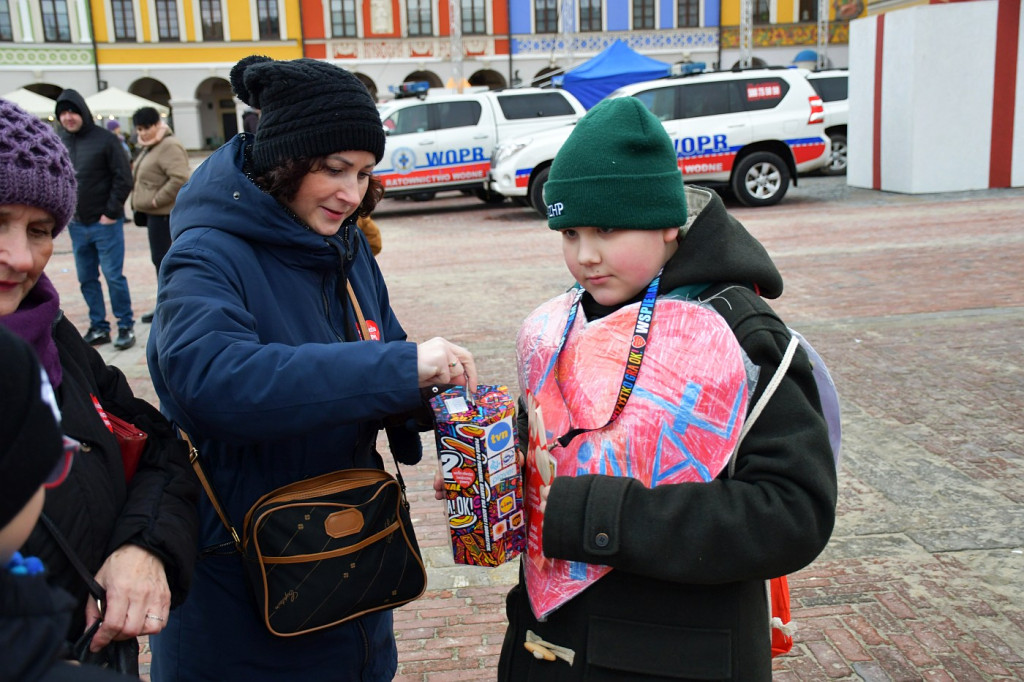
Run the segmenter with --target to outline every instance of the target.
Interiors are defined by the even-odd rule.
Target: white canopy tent
[[[55,117],[55,109],[56,101],[54,100],[24,88],[19,89],[0,96],[1,97],[16,104],[29,113],[43,119],[53,120]]]
[[[143,107],[149,106],[154,108],[165,118],[169,113],[169,108],[152,101],[132,94],[116,87],[109,87],[84,99],[94,117],[126,119],[130,120],[135,111]]]

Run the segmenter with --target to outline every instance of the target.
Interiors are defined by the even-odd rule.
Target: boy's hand
[[[550,485],[543,485],[539,488],[540,500],[540,512],[544,513],[546,509],[546,505],[551,486]],[[521,450],[517,450],[517,456],[518,464],[523,475],[524,483],[526,478],[525,465],[525,455]]]
[[[442,473],[439,464],[434,474],[433,484],[435,499],[440,500],[444,500],[445,498],[444,482]]]

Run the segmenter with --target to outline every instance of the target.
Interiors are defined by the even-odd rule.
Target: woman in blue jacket
[[[240,134],[204,161],[180,193],[171,220],[173,243],[161,267],[158,304],[147,351],[152,377],[164,411],[193,438],[229,517],[238,526],[249,507],[263,494],[288,483],[347,467],[383,467],[374,446],[383,418],[416,410],[421,404],[420,388],[465,378],[475,386],[476,371],[469,351],[441,338],[411,344],[390,306],[387,289],[364,236],[355,226],[358,215],[368,215],[384,192],[371,172],[384,153],[385,137],[373,99],[358,79],[338,67],[308,59],[280,62],[256,56],[243,59],[231,70],[231,83],[238,98],[263,112],[257,134]],[[324,631],[288,638],[272,636],[258,617],[241,561],[207,499],[200,502],[200,554],[190,598],[171,617],[163,637],[154,638],[153,680],[391,680],[398,666],[391,611],[377,612]],[[419,437],[415,432],[390,429],[391,448],[403,461],[419,459]],[[361,338],[346,290],[350,284],[366,319],[369,338]]]

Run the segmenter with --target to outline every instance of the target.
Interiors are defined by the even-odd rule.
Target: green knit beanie
[[[650,230],[681,226],[687,222],[687,208],[683,180],[672,141],[659,120],[635,97],[621,97],[599,102],[578,123],[555,157],[543,190],[549,226],[553,230],[582,227],[599,227]]]

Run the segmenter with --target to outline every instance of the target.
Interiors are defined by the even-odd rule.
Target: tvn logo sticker
[[[507,418],[489,427],[486,436],[486,448],[488,453],[500,453],[514,446],[511,418]]]

